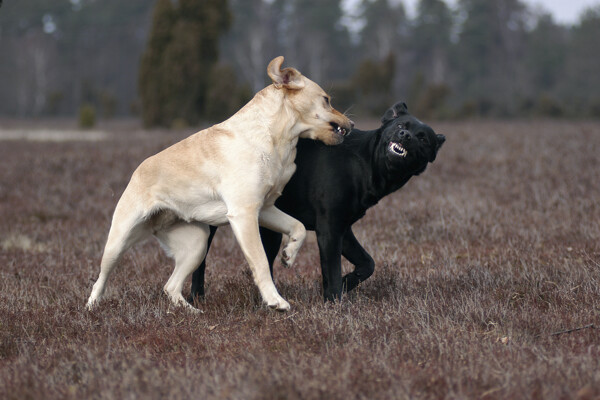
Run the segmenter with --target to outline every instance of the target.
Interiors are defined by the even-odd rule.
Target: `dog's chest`
[[[264,166],[264,170],[262,182],[267,192],[266,197],[267,202],[275,201],[276,198],[280,196],[285,186],[289,181],[296,170],[296,166],[294,162],[296,155],[296,150],[294,146],[285,151],[263,152],[261,156],[261,160]]]

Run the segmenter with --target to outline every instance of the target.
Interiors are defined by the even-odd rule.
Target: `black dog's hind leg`
[[[279,250],[282,239],[282,234],[260,227],[261,238],[269,261],[271,276],[273,276],[273,264]],[[190,297],[188,300],[192,305],[195,300],[204,296],[205,292],[205,282],[206,256],[192,276],[192,281]],[[207,244],[207,255],[217,229],[215,226],[210,226],[210,232]]]
[[[333,301],[340,298],[342,293],[341,259],[342,249],[342,239],[343,233],[331,228],[330,225],[321,230],[317,227],[316,233],[320,256],[320,260],[322,272],[323,286],[323,293],[325,301]]]
[[[204,259],[192,276],[192,281],[190,297],[188,300],[191,304],[194,304],[194,300],[198,299],[204,296],[205,291],[204,289],[205,281],[206,255]],[[210,233],[208,238],[207,245],[206,254],[208,254],[211,244],[217,229],[218,228],[214,226],[210,226]]]
[[[342,283],[344,291],[350,291],[356,287],[357,285],[370,277],[374,271],[375,262],[372,258],[360,244],[352,232],[350,227],[345,234],[343,239],[342,250],[342,255],[350,262],[355,265],[354,271],[344,276],[342,280]]]
[[[281,245],[282,239],[282,234],[277,232],[272,231],[266,228],[260,227],[260,234],[262,243],[266,254],[268,259],[271,276],[273,278],[273,265],[279,251]]]

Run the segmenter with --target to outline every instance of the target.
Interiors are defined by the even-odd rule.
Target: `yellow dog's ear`
[[[287,89],[296,90],[304,88],[304,81],[302,80],[302,76],[300,72],[294,68],[286,68],[281,71],[281,66],[284,60],[284,56],[280,56],[273,59],[269,64],[267,68],[267,73],[272,80],[275,87],[279,89],[283,87]]]

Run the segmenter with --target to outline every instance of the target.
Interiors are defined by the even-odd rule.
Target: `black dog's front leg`
[[[330,229],[325,229],[321,230],[317,229],[316,232],[320,255],[324,293],[323,293],[325,301],[333,301],[340,298],[342,293],[341,258],[342,248],[342,233],[335,232]]]
[[[266,228],[260,227],[260,234],[262,243],[266,254],[268,259],[271,276],[273,278],[273,265],[279,251],[281,245],[282,239],[282,234],[277,232],[272,231]]]
[[[207,244],[206,254],[200,266],[194,272],[192,276],[192,281],[190,297],[188,300],[192,305],[196,299],[204,296],[205,290],[204,288],[205,282],[206,256],[209,250],[213,239],[217,229],[218,228],[214,226],[210,226],[210,232]]]
[[[350,228],[344,235],[342,249],[342,255],[350,262],[355,265],[354,271],[344,276],[342,282],[344,291],[349,291],[355,288],[357,285],[370,277],[374,271],[375,262],[372,258],[360,244]]]

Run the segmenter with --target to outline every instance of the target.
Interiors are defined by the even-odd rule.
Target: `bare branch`
[[[576,328],[566,330],[555,332],[550,334],[550,336],[556,336],[567,333],[571,333],[577,331],[589,328],[594,329],[596,329],[595,328],[594,324],[589,324],[584,326]]]

